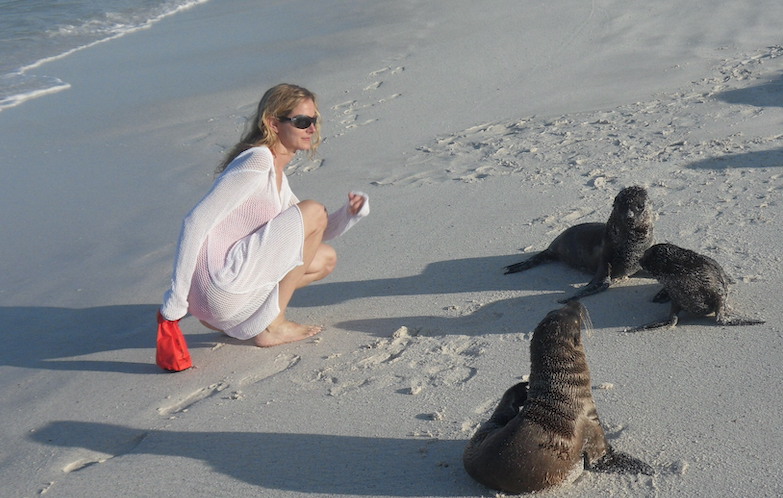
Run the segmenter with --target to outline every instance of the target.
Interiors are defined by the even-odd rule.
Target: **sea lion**
[[[573,481],[585,468],[593,470],[652,474],[652,467],[628,455],[614,451],[607,441],[592,396],[590,375],[580,330],[590,320],[587,311],[579,301],[573,301],[560,309],[549,312],[534,331],[530,346],[530,381],[520,383],[507,390],[489,420],[480,426],[464,451],[463,462],[468,474],[483,485],[508,493],[532,492]]]
[[[678,322],[678,314],[682,309],[700,317],[714,313],[718,324],[725,325],[745,325],[764,324],[763,320],[741,317],[733,314],[727,302],[729,284],[733,282],[718,263],[712,258],[669,243],[659,243],[647,249],[640,261],[642,268],[649,272],[664,286],[652,301],[659,302],[672,301],[668,319],[650,323],[630,330],[637,331],[667,326],[674,327]]]
[[[525,261],[510,265],[505,267],[505,274],[520,272],[549,261],[561,261],[571,266],[593,274],[593,278],[574,295],[558,302],[563,303],[603,291],[616,281],[632,275],[640,270],[639,260],[646,249],[653,244],[653,209],[645,188],[638,186],[631,186],[621,190],[614,199],[612,212],[606,223],[583,223],[570,227],[555,238],[548,248]]]

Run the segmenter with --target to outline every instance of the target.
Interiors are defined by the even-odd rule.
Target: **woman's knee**
[[[303,218],[306,233],[309,233],[313,231],[324,231],[328,223],[328,214],[324,205],[316,201],[310,200],[300,201],[298,206]]]

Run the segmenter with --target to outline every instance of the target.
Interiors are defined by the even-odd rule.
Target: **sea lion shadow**
[[[0,365],[54,370],[116,372],[139,374],[155,374],[163,372],[154,363],[156,316],[159,305],[142,304],[138,305],[116,305],[79,309],[51,307],[0,307],[0,321],[5,324],[3,333],[4,345],[0,352]],[[122,361],[113,359],[70,359],[76,357],[92,355],[119,350],[132,350],[122,354],[123,358],[138,359],[138,361]],[[187,334],[188,347],[213,347],[214,341],[205,340],[210,334],[193,335]]]
[[[622,332],[633,333],[656,333],[656,331],[665,331],[669,327],[650,330],[631,330],[644,325],[666,319],[670,311],[671,305],[670,301],[660,302],[654,302],[653,299],[663,287],[654,280],[641,279],[637,280],[633,279],[614,286],[599,294],[586,297],[581,300],[590,313],[593,329],[618,329]],[[679,323],[677,327],[689,326],[694,327],[713,327],[717,326],[714,313],[706,316],[693,314],[682,309],[679,313]]]
[[[420,274],[402,277],[371,279],[347,282],[320,282],[296,291],[291,305],[298,307],[319,306],[336,304],[359,298],[419,295],[450,294],[460,292],[475,292],[499,290],[540,290],[563,291],[566,280],[561,280],[566,274],[541,274],[531,270],[524,278],[514,275],[503,275],[504,267],[532,255],[516,253],[508,255],[455,259],[429,263]],[[564,265],[551,264],[546,266],[558,266],[564,270],[568,268]]]
[[[470,336],[491,334],[516,333],[530,333],[546,313],[562,306],[556,301],[565,294],[557,293],[537,294],[498,300],[481,305],[461,307],[445,307],[444,312],[448,314],[444,316],[429,315],[358,319],[340,322],[335,325],[343,329],[358,331],[381,337],[388,337],[402,326],[406,327],[416,335],[429,336],[440,336],[460,334]]]
[[[669,310],[669,303],[657,303],[652,300],[662,287],[659,283],[648,276],[640,275],[617,283],[600,293],[581,298],[580,301],[588,311],[593,329],[629,329],[666,316]]]
[[[266,489],[330,495],[384,496],[477,496],[487,491],[468,477],[462,469],[461,459],[466,440],[430,440],[312,434],[249,432],[203,432],[137,429],[113,424],[75,421],[54,421],[30,434],[30,439],[49,446],[86,449],[115,456],[138,454],[168,457],[159,461],[162,468],[176,456],[205,462],[216,471],[251,485]],[[175,465],[178,480],[200,477],[187,475],[188,466]],[[117,467],[107,466],[104,471],[100,464],[91,466],[91,472],[117,472]],[[193,465],[193,473],[204,473],[202,465]],[[112,479],[107,477],[105,486],[114,486]],[[96,483],[105,482],[97,475]]]

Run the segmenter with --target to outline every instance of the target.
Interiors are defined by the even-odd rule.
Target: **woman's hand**
[[[353,193],[348,193],[349,203],[349,210],[352,215],[356,215],[361,210],[364,205],[365,199],[362,195],[360,195]]]

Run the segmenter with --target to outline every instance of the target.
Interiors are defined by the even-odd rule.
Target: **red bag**
[[[158,310],[157,317],[158,324],[157,335],[157,342],[156,361],[157,365],[166,370],[173,371],[181,371],[192,367],[192,363],[185,339],[178,324],[179,320],[173,321],[166,320]]]

